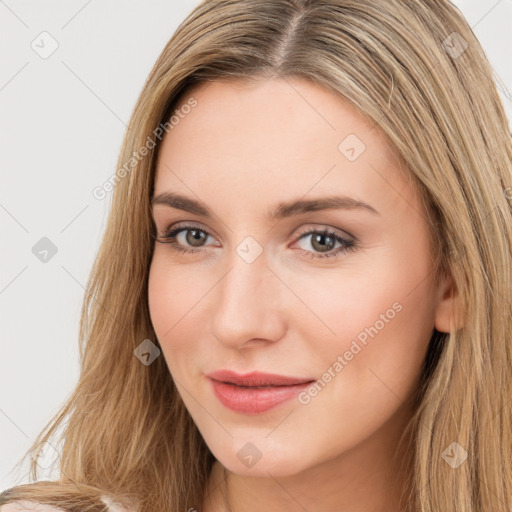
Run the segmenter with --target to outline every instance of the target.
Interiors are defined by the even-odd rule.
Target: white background
[[[70,394],[78,378],[78,352],[77,345],[79,314],[85,284],[104,229],[111,196],[102,201],[94,198],[91,191],[114,173],[125,127],[144,82],[161,50],[180,23],[198,2],[179,0],[110,0],[24,1],[0,0],[0,170],[1,174],[0,209],[1,250],[0,255],[0,380],[0,490],[25,481],[28,465],[15,472],[10,471],[37,434]],[[494,69],[503,82],[499,87],[508,115],[512,119],[512,25],[512,0],[459,0],[454,3],[461,9],[480,40]],[[30,46],[43,30],[49,32],[58,43],[58,48],[48,59],[42,59]],[[35,257],[31,248],[43,237],[47,237],[57,246],[57,253],[45,264]]]

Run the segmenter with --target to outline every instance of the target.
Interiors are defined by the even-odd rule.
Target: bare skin
[[[455,327],[457,296],[450,276],[434,277],[430,228],[420,197],[385,137],[344,100],[319,86],[299,79],[263,81],[253,86],[240,82],[214,82],[189,91],[198,103],[164,138],[158,159],[154,196],[173,191],[205,204],[212,212],[211,218],[154,203],[153,212],[159,242],[168,227],[193,225],[176,235],[175,243],[195,253],[178,253],[171,244],[155,242],[148,292],[151,318],[165,358],[185,404],[217,461],[212,470],[202,512],[284,512],[397,512],[404,509],[399,502],[409,473],[402,464],[410,462],[410,450],[397,451],[397,444],[412,414],[410,400],[417,388],[424,357],[434,328],[444,333]],[[213,394],[207,372],[228,368],[240,373],[259,371],[310,378],[323,382],[322,388],[253,416],[226,408]],[[276,220],[266,216],[282,202],[335,196],[347,196],[370,206],[312,211]],[[249,443],[261,457],[251,468],[236,455]],[[224,467],[228,471],[229,508],[221,493]],[[236,250],[239,245],[247,251],[262,251],[251,263]],[[320,237],[325,229],[350,242],[339,242],[334,236]]]

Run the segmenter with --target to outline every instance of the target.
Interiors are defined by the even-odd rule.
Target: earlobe
[[[446,275],[443,283],[439,290],[439,298],[435,315],[435,327],[437,331],[447,333],[455,331],[463,327],[464,323],[460,301],[460,296],[452,276],[450,275]]]

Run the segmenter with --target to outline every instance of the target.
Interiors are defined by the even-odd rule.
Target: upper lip
[[[245,374],[238,374],[230,370],[219,370],[207,374],[207,377],[220,382],[229,383],[241,386],[281,386],[301,384],[313,381],[315,379],[307,378],[294,377],[256,371]]]

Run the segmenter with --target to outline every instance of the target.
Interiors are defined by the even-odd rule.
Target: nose
[[[211,299],[215,302],[211,322],[211,333],[221,343],[227,347],[240,349],[255,343],[269,343],[276,342],[284,336],[287,326],[286,312],[287,308],[286,302],[293,295],[271,269],[267,265],[267,260],[261,255],[254,261],[249,263],[235,253],[230,260],[229,269],[215,288],[216,292]]]

